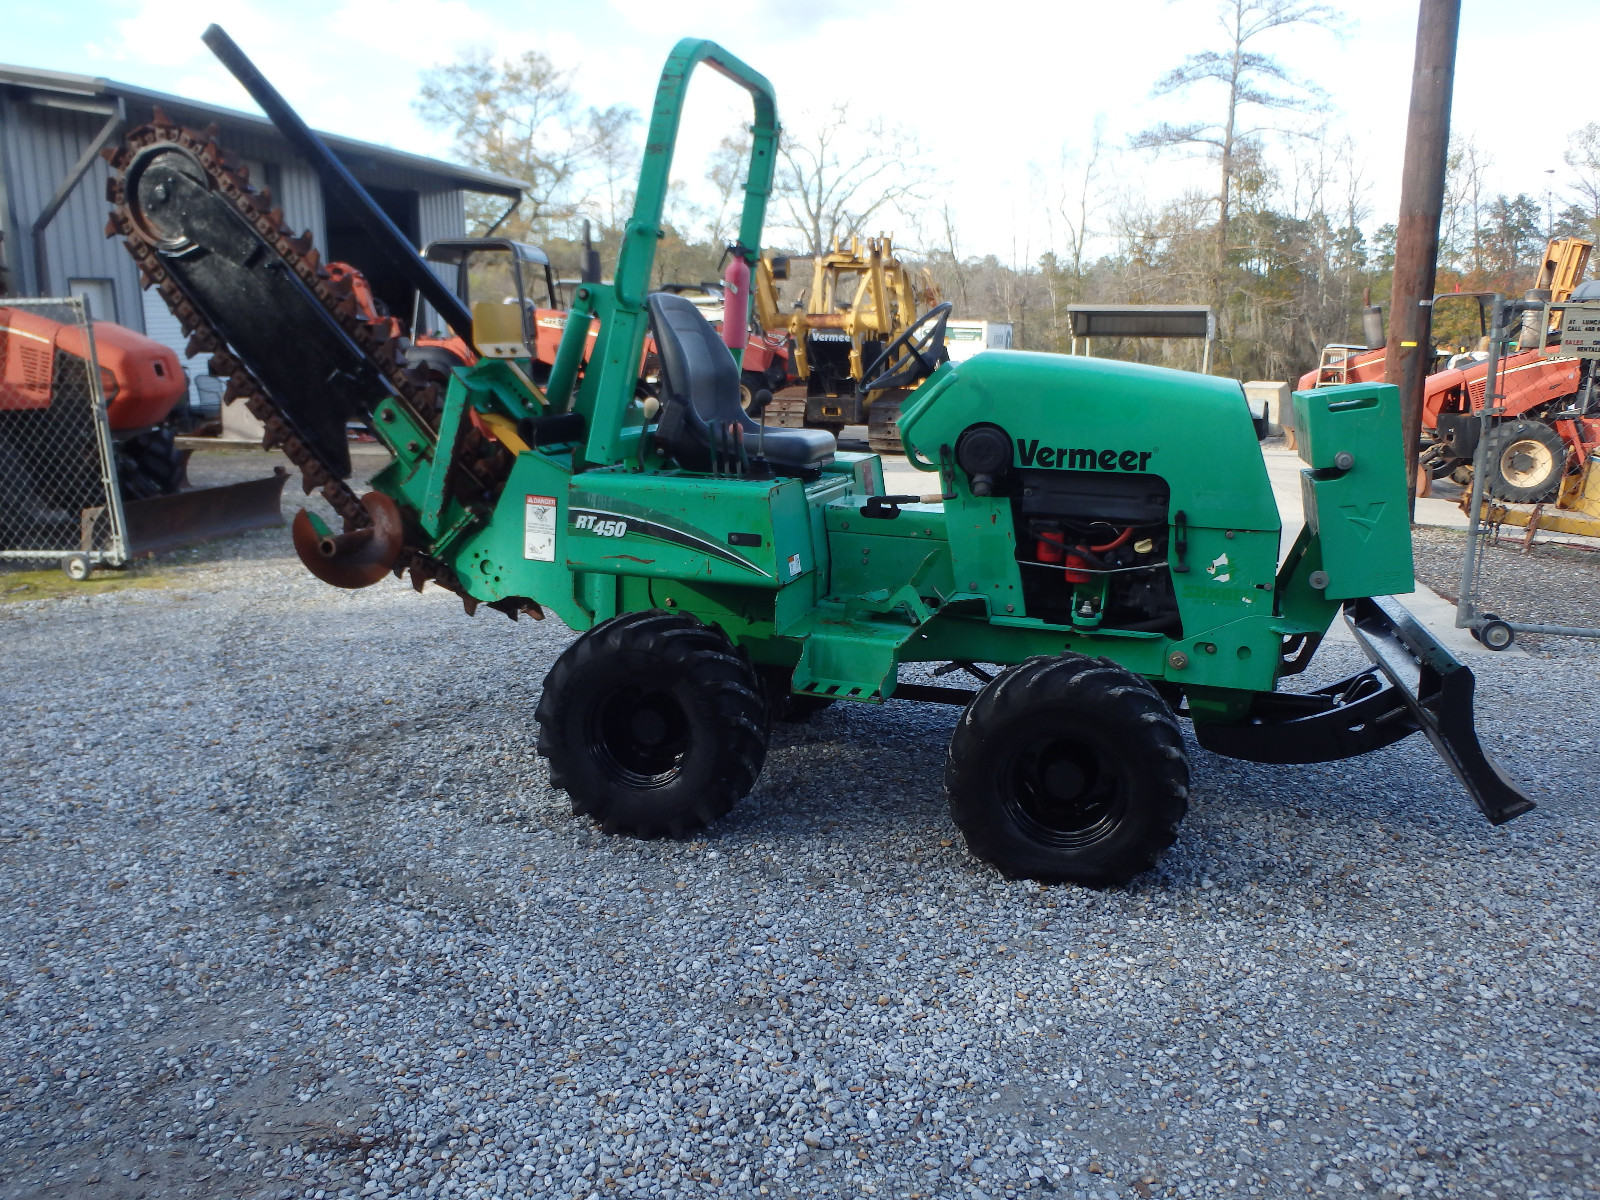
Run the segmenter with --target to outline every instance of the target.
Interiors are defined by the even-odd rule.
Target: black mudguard
[[[1196,740],[1208,750],[1235,758],[1272,763],[1306,763],[1339,760],[1368,753],[1419,731],[1427,736],[1491,823],[1500,825],[1536,807],[1531,799],[1483,750],[1474,727],[1474,675],[1398,603],[1366,598],[1346,602],[1343,617],[1373,666],[1310,694],[1264,693],[1258,696],[1246,721],[1231,725],[1195,723]]]

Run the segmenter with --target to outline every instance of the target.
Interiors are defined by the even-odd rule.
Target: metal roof
[[[38,101],[48,106],[107,113],[104,101],[119,99],[159,105],[173,118],[200,124],[244,125],[278,138],[277,131],[265,117],[175,96],[98,77],[0,64],[0,86],[20,87],[34,92]],[[514,179],[473,168],[317,130],[319,136],[349,165],[359,168],[363,160],[422,172],[443,179],[469,191],[512,197],[524,194],[526,185]]]
[[[444,239],[434,240],[425,249],[425,261],[459,265],[468,254],[490,248],[498,248],[510,252],[521,261],[543,266],[549,266],[549,260],[544,250],[538,246],[509,239],[484,237],[484,238]]]

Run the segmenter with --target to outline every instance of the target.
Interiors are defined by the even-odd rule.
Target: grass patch
[[[175,583],[177,579],[175,572],[144,565],[134,565],[118,570],[98,566],[88,579],[82,582],[73,582],[58,568],[31,570],[0,570],[0,603],[70,598],[96,595],[133,588],[162,588]]]

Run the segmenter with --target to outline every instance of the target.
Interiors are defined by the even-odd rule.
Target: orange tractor
[[[64,302],[0,299],[0,554],[7,558],[58,559],[71,579],[85,579],[96,562],[121,566],[128,558],[281,522],[280,497],[286,473],[219,487],[190,490],[186,476],[188,453],[175,447],[175,416],[189,384],[175,352],[157,341],[111,322],[76,323]],[[99,389],[105,405],[103,426],[94,410],[90,362],[96,363]]]
[[[93,324],[93,338],[108,421],[116,447],[119,484],[126,501],[177,491],[183,480],[183,464],[167,420],[187,391],[187,378],[173,350],[122,326],[96,320]],[[52,404],[58,387],[68,375],[84,376],[88,354],[80,327],[0,301],[0,459],[17,458],[8,475],[26,469],[24,446],[44,446],[64,436]]]
[[[1582,462],[1600,447],[1600,413],[1586,411],[1593,405],[1579,402],[1583,379],[1578,360],[1552,353],[1559,340],[1559,325],[1536,307],[1526,313],[1517,352],[1500,360],[1498,380],[1502,412],[1488,432],[1485,489],[1495,499],[1535,503],[1553,497],[1571,461]],[[1429,480],[1449,476],[1466,479],[1480,436],[1480,416],[1489,368],[1487,341],[1492,293],[1442,293],[1433,300],[1436,315],[1444,305],[1468,301],[1476,304],[1480,340],[1475,348],[1456,353],[1437,347],[1425,385],[1418,484],[1425,494]],[[1569,237],[1550,241],[1538,279],[1527,299],[1559,308],[1579,287],[1593,243]],[[1299,389],[1384,380],[1385,347],[1325,346],[1318,367],[1300,378]]]

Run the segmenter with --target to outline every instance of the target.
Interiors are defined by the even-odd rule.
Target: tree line
[[[1007,256],[968,253],[948,209],[933,203],[938,181],[910,133],[841,104],[813,113],[786,114],[768,219],[767,242],[792,254],[819,254],[837,238],[893,231],[904,255],[928,267],[958,316],[1011,322],[1020,348],[1061,352],[1072,344],[1067,308],[1074,303],[1208,303],[1219,316],[1213,371],[1240,378],[1293,379],[1314,364],[1323,344],[1362,341],[1361,306],[1387,301],[1394,250],[1394,225],[1372,226],[1361,145],[1345,133],[1325,94],[1269,51],[1285,30],[1314,27],[1342,37],[1346,21],[1336,9],[1306,0],[1218,0],[1215,44],[1188,56],[1158,80],[1154,90],[1200,116],[1181,124],[1157,123],[1121,144],[1108,143],[1099,124],[1087,149],[1033,170],[1029,198],[1041,246],[1020,246]],[[479,52],[426,73],[416,108],[424,119],[451,132],[463,161],[526,182],[526,201],[499,231],[542,244],[563,273],[576,274],[584,221],[610,264],[632,205],[642,120],[631,108],[584,106],[569,71],[535,49],[506,59]],[[1439,290],[1520,292],[1533,283],[1548,236],[1600,235],[1600,122],[1572,131],[1561,171],[1543,195],[1494,193],[1488,186],[1493,150],[1464,135],[1452,145],[1439,262]],[[736,231],[749,138],[734,133],[709,156],[696,189],[674,182],[655,268],[658,283],[712,280]],[[1157,203],[1118,184],[1124,161],[1200,156],[1211,163],[1215,184]],[[1130,339],[1095,345],[1096,354],[1194,369],[1201,362],[1198,343]],[[482,231],[501,216],[493,200],[469,200],[469,222]],[[1464,310],[1441,326],[1448,336],[1468,339]]]

